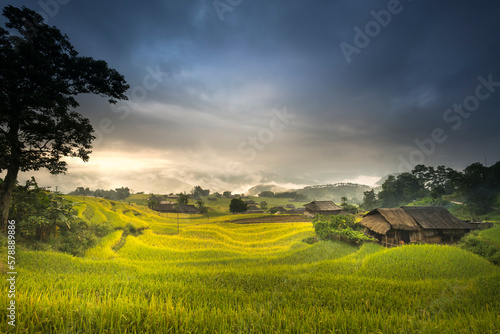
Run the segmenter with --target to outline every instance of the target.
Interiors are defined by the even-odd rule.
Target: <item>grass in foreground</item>
[[[500,269],[475,255],[455,247],[446,246],[408,246],[387,250],[375,244],[366,244],[359,248],[336,242],[303,243],[302,239],[313,235],[312,223],[231,224],[219,217],[217,222],[204,223],[202,218],[184,224],[179,235],[167,235],[163,233],[176,224],[169,218],[148,216],[149,212],[137,210],[149,226],[143,235],[127,236],[121,249],[115,248],[122,237],[121,231],[108,235],[82,259],[59,253],[25,251],[20,253],[16,302],[18,306],[16,328],[7,325],[5,316],[0,322],[0,331],[8,333],[338,333],[498,333],[500,329]],[[3,306],[7,303],[7,290],[4,286],[0,299]],[[96,202],[98,212],[110,207],[105,203],[101,209]],[[122,210],[119,215],[128,216]]]

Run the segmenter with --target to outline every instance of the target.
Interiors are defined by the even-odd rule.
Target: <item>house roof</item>
[[[360,225],[369,229],[379,234],[385,235],[392,227],[383,216],[375,214],[371,214],[373,215],[368,215],[363,218],[360,222]]]
[[[380,234],[386,234],[392,228],[400,230],[415,231],[420,228],[425,229],[471,229],[472,227],[454,216],[444,207],[432,207],[428,206],[418,207],[413,207],[403,206],[405,207],[389,209],[383,208],[375,209],[366,214],[360,222],[361,225],[368,228],[373,231]]]
[[[415,219],[420,226],[425,229],[471,229],[471,227],[468,223],[464,222],[453,215],[444,207],[420,206],[421,207],[413,206],[405,206],[401,208]]]
[[[416,221],[406,212],[401,208],[393,208],[387,209],[383,208],[379,208],[371,211],[365,215],[365,217],[361,220],[360,224],[380,234],[385,234],[392,228],[400,230],[414,231],[418,230],[419,227]]]
[[[307,208],[309,208],[315,211],[337,211],[342,210],[342,208],[338,206],[331,201],[314,201],[304,205]]]
[[[154,210],[163,212],[186,213],[199,213],[199,210],[193,205],[189,205],[181,204],[178,206],[175,204],[170,203],[164,204],[163,203],[157,205],[153,208]]]

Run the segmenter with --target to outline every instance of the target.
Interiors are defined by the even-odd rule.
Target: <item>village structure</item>
[[[164,213],[174,213],[195,214],[199,214],[200,212],[198,208],[197,208],[193,205],[179,204],[179,205],[175,203],[166,201],[161,201],[160,203],[156,205],[153,209],[156,211]]]
[[[453,243],[459,241],[464,235],[477,227],[472,224],[463,221],[454,216],[445,207],[421,206],[404,206],[400,208],[381,208],[375,209],[367,213],[359,223],[365,228],[365,233],[377,239],[383,244],[387,246],[414,243]]]
[[[342,207],[338,206],[331,201],[313,201],[304,205],[306,214],[307,215],[315,217],[317,214],[322,215],[332,215],[345,214]]]
[[[378,240],[381,244],[389,247],[403,244],[420,243],[430,243],[449,244],[457,242],[466,234],[473,230],[481,228],[488,228],[487,224],[465,222],[452,215],[445,207],[423,206],[403,206],[399,208],[377,208],[365,214],[359,223],[364,229],[365,234],[373,237]],[[337,205],[332,201],[315,201],[303,205],[303,208],[297,208],[292,204],[271,208],[270,212],[277,214],[288,214],[303,215],[307,217],[314,217],[318,215],[341,215],[348,214],[342,207]],[[200,210],[196,206],[183,204],[179,205],[173,202],[162,200],[153,209],[159,212],[169,213],[199,214]],[[248,207],[247,211],[242,213],[262,213],[266,212],[253,200],[244,200]],[[216,198],[207,198],[211,201],[216,201]]]

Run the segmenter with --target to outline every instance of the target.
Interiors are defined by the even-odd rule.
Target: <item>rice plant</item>
[[[101,214],[108,219],[116,219],[115,226],[126,226],[125,222],[149,227],[140,235],[124,235],[122,230],[117,230],[104,238],[82,258],[51,252],[20,251],[16,299],[18,310],[16,327],[9,326],[4,316],[0,321],[0,331],[7,333],[498,333],[500,329],[500,269],[480,257],[456,247],[420,245],[387,250],[375,244],[353,246],[335,241],[323,241],[309,245],[301,240],[315,235],[311,222],[295,223],[235,224],[233,215],[219,216],[207,223],[204,217],[185,217],[178,235],[175,217],[164,217],[144,209],[117,202],[92,199],[85,203],[79,213],[90,220]],[[0,304],[7,305],[7,286],[3,285],[0,297]],[[121,241],[125,242],[120,249],[113,248]],[[106,214],[106,209],[117,215]]]

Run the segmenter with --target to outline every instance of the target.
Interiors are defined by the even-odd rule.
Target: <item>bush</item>
[[[313,225],[318,238],[324,240],[338,240],[350,243],[358,244],[369,241],[373,241],[376,240],[364,234],[362,226],[355,222],[355,215],[343,215],[325,216],[317,215],[313,221]]]
[[[480,231],[473,231],[464,237],[458,244],[461,248],[469,251],[485,258],[496,265],[500,265],[500,250],[496,247],[481,239],[479,235]]]
[[[81,221],[71,224],[71,228],[61,229],[59,234],[56,237],[49,239],[48,243],[52,246],[53,250],[70,254],[76,256],[84,256],[86,250],[96,245],[98,239],[93,230],[90,229],[85,222]]]
[[[308,244],[313,244],[318,242],[318,240],[317,236],[312,236],[314,237],[309,237],[302,240],[304,242]]]
[[[230,206],[229,208],[232,213],[244,212],[248,209],[248,205],[240,198],[235,198],[231,200]]]

